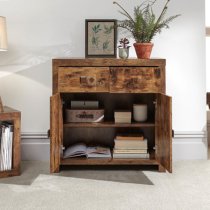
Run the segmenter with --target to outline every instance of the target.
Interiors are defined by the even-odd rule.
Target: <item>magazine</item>
[[[63,157],[66,158],[80,157],[84,156],[88,158],[111,158],[111,153],[110,148],[106,147],[96,146],[90,147],[83,143],[77,143],[79,144],[75,144],[69,147],[65,150],[64,149],[64,153]]]
[[[12,152],[13,136],[13,132],[14,128],[12,124],[8,122],[0,122],[0,171],[12,170]]]

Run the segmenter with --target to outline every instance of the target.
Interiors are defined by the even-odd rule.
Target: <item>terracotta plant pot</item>
[[[132,45],[134,45],[136,52],[138,58],[141,59],[149,59],[150,57],[153,46],[153,43],[135,43]]]

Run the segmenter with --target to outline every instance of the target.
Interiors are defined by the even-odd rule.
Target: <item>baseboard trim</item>
[[[198,159],[207,159],[208,153],[208,149],[207,132],[203,131],[175,131],[174,133],[174,137],[172,142],[172,146],[173,150],[172,153],[173,157],[173,161],[181,160]],[[21,134],[21,147],[22,151],[21,154],[22,160],[34,160],[49,161],[50,157],[50,141],[48,137],[47,133],[37,132],[26,132]]]
[[[21,133],[21,159],[24,160],[32,160],[45,161],[49,161],[50,159],[50,140],[48,137],[47,133],[37,132],[24,132],[26,133]]]
[[[174,139],[183,139],[181,138],[187,139],[192,138],[190,139],[199,138],[206,138],[207,136],[207,132],[205,131],[177,131],[175,132],[174,133]]]
[[[47,133],[39,132],[24,132],[22,133],[21,134],[21,139],[48,139],[48,134]]]
[[[188,160],[203,159],[207,159],[208,157],[208,149],[207,132],[205,131],[176,131],[174,134],[174,136],[172,145],[173,150],[172,153],[173,161],[182,160]]]

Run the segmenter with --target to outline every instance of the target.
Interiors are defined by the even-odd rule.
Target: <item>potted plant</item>
[[[129,40],[126,38],[121,38],[119,42],[121,44],[118,46],[119,50],[119,57],[124,59],[129,57],[129,49],[131,47],[127,44],[129,44]]]
[[[119,21],[118,27],[124,28],[125,29],[129,31],[132,35],[136,42],[134,45],[136,52],[138,58],[149,59],[152,50],[153,44],[151,42],[154,37],[157,33],[160,33],[163,28],[169,28],[168,24],[180,15],[175,15],[164,19],[166,12],[168,8],[168,4],[170,0],[167,0],[158,18],[156,18],[156,16],[153,11],[153,6],[156,1],[156,0],[150,1],[152,0],[146,0],[138,6],[134,6],[134,17],[133,17],[118,3],[114,1],[113,4],[115,4],[122,10],[119,12],[127,18],[126,20]]]

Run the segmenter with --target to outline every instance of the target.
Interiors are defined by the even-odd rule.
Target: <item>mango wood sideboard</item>
[[[171,111],[172,101],[171,97],[165,95],[165,59],[150,59],[146,60],[138,59],[93,58],[83,59],[65,59],[59,58],[52,61],[53,87],[53,94],[50,100],[51,104],[50,121],[50,135],[51,139],[50,148],[50,168],[52,173],[60,171],[61,166],[70,165],[151,165],[156,166],[160,172],[167,170],[172,173],[172,115]],[[116,133],[126,131],[132,133],[139,132],[140,129],[148,140],[148,145],[150,157],[146,159],[110,159],[96,158],[92,159],[76,158],[63,159],[63,149],[76,142],[82,138],[87,143],[96,142],[108,145],[113,148]],[[69,107],[71,100],[98,100],[100,105],[104,108],[105,115],[104,122],[98,123],[65,123],[65,109]],[[141,123],[135,122],[122,124],[114,122],[114,118],[113,114],[115,109],[127,109],[131,110],[134,103],[143,103],[148,105],[148,118],[146,122]]]

